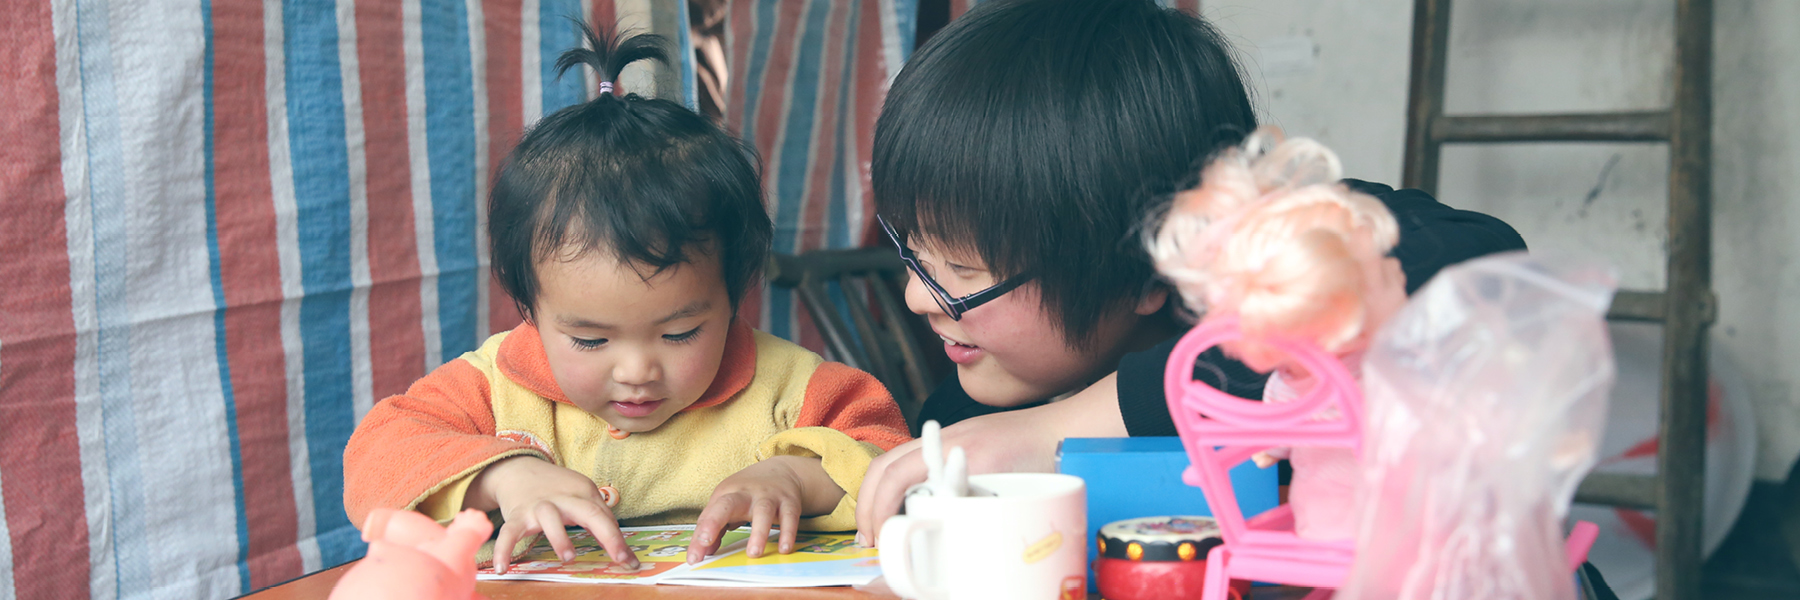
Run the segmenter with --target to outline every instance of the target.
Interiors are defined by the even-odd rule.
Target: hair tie
[[[610,81],[602,81],[599,85],[599,93],[602,95],[609,95],[614,93],[614,84]]]

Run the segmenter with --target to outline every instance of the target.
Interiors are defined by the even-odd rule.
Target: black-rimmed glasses
[[[1018,274],[990,287],[962,297],[953,297],[924,270],[915,253],[904,244],[893,227],[878,215],[877,219],[882,228],[898,249],[900,256],[910,269],[925,285],[941,309],[954,320],[960,320],[963,314],[999,297],[1032,279],[1029,274]]]

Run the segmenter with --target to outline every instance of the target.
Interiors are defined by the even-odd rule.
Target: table
[[[598,598],[627,600],[638,599],[676,600],[693,599],[762,600],[897,600],[895,595],[844,588],[714,588],[683,586],[603,585],[523,581],[477,581],[477,592],[492,600],[593,600]],[[323,600],[328,597],[332,588],[348,569],[357,563],[351,563],[316,573],[245,596],[240,600]]]
[[[880,587],[862,590],[841,587],[829,588],[715,588],[680,586],[599,585],[524,581],[483,581],[477,583],[477,591],[491,600],[592,600],[597,598],[628,600],[693,600],[710,599],[735,600],[894,600],[898,598]],[[240,600],[324,600],[340,577],[356,563],[352,562],[245,596]],[[1251,600],[1300,600],[1310,589],[1277,586],[1255,588]]]

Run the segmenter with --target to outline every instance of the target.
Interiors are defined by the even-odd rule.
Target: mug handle
[[[941,600],[947,598],[947,593],[941,587],[921,585],[915,578],[915,570],[912,562],[913,534],[923,531],[941,531],[942,525],[939,521],[898,515],[889,518],[881,530],[878,546],[883,573],[891,590],[903,598],[926,600]],[[935,562],[936,553],[931,545],[926,545],[928,562]]]

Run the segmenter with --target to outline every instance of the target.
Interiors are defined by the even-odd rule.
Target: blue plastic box
[[[1114,521],[1138,517],[1176,515],[1212,515],[1202,491],[1183,482],[1182,473],[1190,463],[1178,437],[1134,437],[1130,438],[1070,438],[1063,441],[1058,452],[1058,471],[1085,479],[1087,492],[1087,547],[1089,551],[1089,590],[1095,590],[1093,567],[1097,555],[1096,535],[1099,528]],[[1248,461],[1230,472],[1238,503],[1247,519],[1278,505],[1278,470],[1274,467],[1260,469]]]

